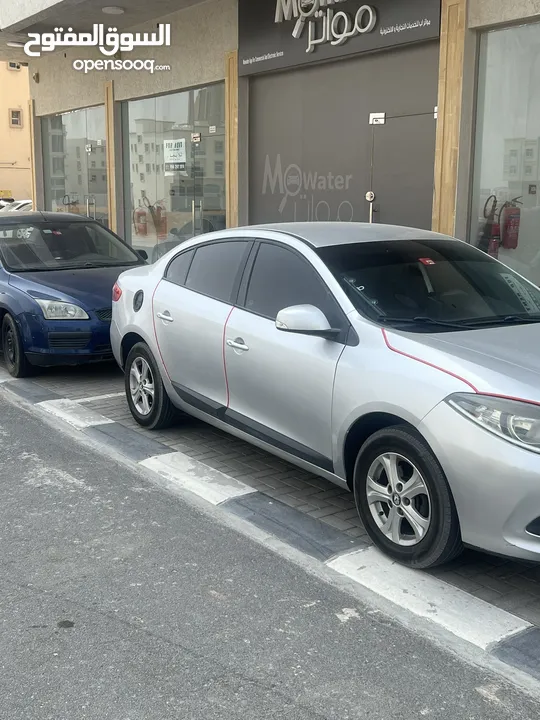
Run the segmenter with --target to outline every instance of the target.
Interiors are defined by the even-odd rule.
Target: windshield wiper
[[[499,316],[484,318],[472,318],[465,321],[471,326],[495,325],[500,324],[508,325],[513,324],[517,324],[540,323],[540,314],[532,315],[526,314],[528,315],[515,315]]]
[[[461,330],[470,326],[468,321],[454,321],[456,322],[433,319],[426,316],[416,316],[412,318],[386,316],[384,317],[378,318],[378,321],[384,323],[398,323],[423,325],[421,324],[447,327]]]

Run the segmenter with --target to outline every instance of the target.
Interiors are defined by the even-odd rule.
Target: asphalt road
[[[538,717],[539,705],[500,677],[467,663],[385,617],[381,613],[201,511],[189,502],[166,493],[134,470],[105,456],[1,397],[0,402],[0,659],[0,717],[12,720],[215,720],[408,719],[425,717],[440,720],[532,720]]]

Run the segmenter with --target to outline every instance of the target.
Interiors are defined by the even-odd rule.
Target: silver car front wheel
[[[354,470],[353,485],[358,512],[372,541],[384,552],[395,560],[410,567],[424,569],[445,563],[458,555],[462,548],[459,520],[449,484],[438,460],[427,443],[415,429],[407,425],[393,425],[377,431],[367,439],[359,451]]]
[[[420,471],[405,457],[396,453],[386,453],[378,456],[370,466],[366,480],[366,495],[371,514],[380,531],[391,541],[403,547],[415,546],[427,535],[431,521],[431,502],[428,487]]]

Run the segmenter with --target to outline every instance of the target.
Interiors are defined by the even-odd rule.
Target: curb
[[[512,614],[430,575],[404,567],[392,561],[373,547],[295,509],[227,475],[145,436],[85,407],[85,400],[77,401],[66,399],[30,380],[15,380],[6,376],[0,368],[0,393],[7,393],[32,405],[38,413],[44,413],[74,428],[92,440],[107,446],[129,461],[160,477],[176,488],[182,489],[270,534],[297,551],[304,553],[333,571],[420,619],[426,620],[511,667],[540,681],[540,629]]]

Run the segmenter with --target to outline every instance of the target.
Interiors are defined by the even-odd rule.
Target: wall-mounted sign
[[[200,143],[201,141],[201,133],[192,133],[191,138],[192,142],[195,143]]]
[[[183,172],[186,168],[186,142],[184,138],[169,140],[164,140],[164,171],[166,176],[174,175],[177,172]]]
[[[214,125],[210,126],[209,127],[209,134],[215,134],[217,131],[217,127]]]
[[[371,3],[363,3],[359,0],[254,0],[239,0],[239,75],[246,75],[274,70],[371,51],[418,41],[438,38],[440,31],[440,0],[375,0]]]

